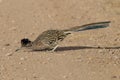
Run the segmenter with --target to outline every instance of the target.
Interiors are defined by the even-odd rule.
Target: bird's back
[[[34,42],[33,40],[33,45],[36,47],[38,47],[42,45],[45,47],[51,48],[51,49],[55,47],[57,44],[58,46],[58,43],[64,39],[68,34],[67,34],[62,30],[49,30],[45,31],[36,38]]]

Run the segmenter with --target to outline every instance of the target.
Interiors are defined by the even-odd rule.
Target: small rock
[[[63,76],[64,80],[65,79],[69,77],[66,75]]]
[[[103,53],[103,50],[100,50],[97,52],[102,53]]]
[[[21,57],[20,60],[25,60],[25,58]]]
[[[94,58],[90,57],[87,59],[91,61],[91,60]]]
[[[22,70],[26,71],[28,69],[25,68]]]
[[[117,35],[120,35],[120,33],[117,33]]]
[[[3,46],[10,46],[10,44],[8,43]]]
[[[31,36],[36,34],[34,33],[30,33]]]
[[[11,20],[12,23],[15,23],[15,20]]]
[[[19,62],[20,66],[22,63],[23,62]]]
[[[112,78],[117,78],[117,76],[112,76]]]
[[[6,56],[12,56],[14,54],[12,53],[7,53]]]
[[[117,39],[114,39],[114,41],[119,41],[120,39],[119,38],[115,38]]]
[[[108,52],[111,54],[115,54],[115,52],[113,51]]]
[[[37,76],[33,76],[33,78],[37,78]]]

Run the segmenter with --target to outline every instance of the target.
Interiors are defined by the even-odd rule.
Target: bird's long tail
[[[72,28],[64,30],[66,32],[76,32],[83,31],[96,29],[105,28],[109,26],[110,22],[111,21],[103,21],[105,22],[100,22],[92,23],[80,26],[76,26]]]

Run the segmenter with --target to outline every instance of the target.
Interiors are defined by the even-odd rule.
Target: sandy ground
[[[120,80],[120,0],[0,0],[0,80]],[[110,21],[111,21],[110,27],[103,29],[87,31],[73,34],[67,37],[61,44],[57,51],[53,53],[47,52],[39,52],[41,51],[33,52],[27,52],[23,51],[15,52],[15,51],[20,45],[20,40],[25,37],[29,38],[33,40],[41,33],[46,30],[51,29],[64,29],[80,25],[94,22],[105,21]],[[100,50],[99,46],[104,48]]]

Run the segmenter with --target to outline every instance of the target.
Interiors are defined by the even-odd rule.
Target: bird
[[[104,28],[108,27],[111,22],[112,21],[104,21],[102,22],[97,22],[83,25],[79,26],[76,26],[68,29],[58,30],[48,30],[44,31],[33,41],[31,41],[27,38],[25,38],[21,39],[21,48],[18,49],[16,51],[20,50],[22,48],[26,48],[31,50],[34,51],[39,51],[46,50],[55,52],[54,51],[56,50],[60,43],[61,42],[69,35],[75,32],[79,32],[88,30],[92,30],[97,29]]]

